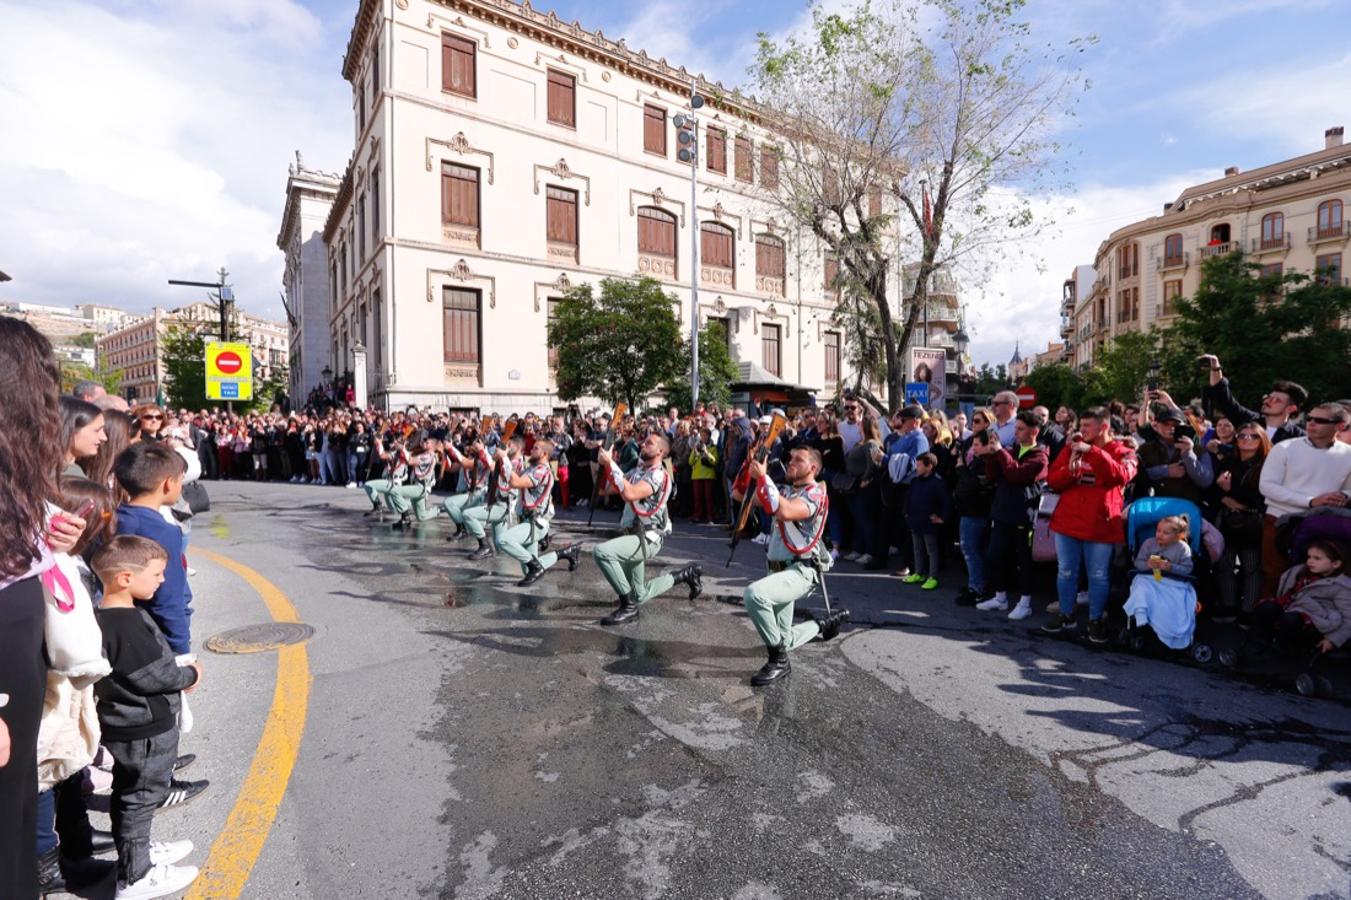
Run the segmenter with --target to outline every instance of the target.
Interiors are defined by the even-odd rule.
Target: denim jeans
[[[358,457],[356,453],[349,451],[346,458],[347,462],[347,479],[348,483],[355,482],[361,478],[358,467]]]
[[[1084,541],[1053,532],[1058,563],[1057,592],[1062,615],[1069,616],[1074,615],[1081,568],[1086,568],[1090,603],[1090,618],[1097,619],[1105,613],[1109,594],[1109,569],[1115,545],[1110,543],[1100,543]]]
[[[987,587],[985,565],[985,557],[988,547],[990,524],[988,517],[962,516],[959,523],[959,536],[961,549],[968,571],[968,588],[983,593]]]

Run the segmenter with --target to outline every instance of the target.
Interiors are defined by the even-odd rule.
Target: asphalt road
[[[597,625],[614,601],[589,558],[575,574],[560,566],[529,592],[517,588],[514,562],[468,563],[468,542],[447,543],[445,518],[399,536],[359,515],[368,505],[357,490],[212,482],[213,510],[197,518],[191,542],[255,568],[285,592],[317,633],[308,646],[312,682],[306,730],[284,800],[243,895],[247,897],[652,898],[999,897],[1351,897],[1351,715],[1346,707],[1203,671],[1039,636],[1034,626],[952,606],[950,589],[926,594],[845,565],[830,576],[831,598],[871,624],[795,652],[788,682],[754,691],[746,679],[763,662],[763,648],[738,603],[741,587],[763,567],[763,549],[745,542],[730,569],[722,532],[681,525],[660,562],[706,561],[708,597],[692,603],[678,590],[645,606],[638,622],[617,630]],[[214,788],[193,804],[158,817],[156,837],[194,837],[200,864],[236,799],[273,696],[274,655],[220,656],[203,652],[207,678],[194,699],[198,728],[182,741]],[[234,573],[197,561],[195,644],[215,631],[269,618],[260,600]]]

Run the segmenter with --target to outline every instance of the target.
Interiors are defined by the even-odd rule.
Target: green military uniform
[[[471,471],[463,471],[464,464],[468,459],[459,458],[462,466],[462,477],[467,489],[450,497],[443,504],[449,517],[456,525],[467,529],[464,518],[469,509],[482,505],[486,499],[486,484],[491,475],[491,466],[481,456],[473,463]]]
[[[770,564],[771,573],[747,586],[743,594],[744,604],[756,629],[768,648],[787,651],[807,643],[822,632],[815,620],[794,624],[794,609],[796,601],[808,595],[817,583],[822,565],[828,565],[829,558],[821,542],[828,512],[827,488],[824,483],[814,482],[804,487],[787,486],[781,493],[781,499],[802,500],[811,509],[808,519],[791,522],[777,520],[773,522],[767,556]],[[763,483],[757,493],[763,499],[768,495]]]
[[[551,468],[547,461],[532,467],[521,473],[533,483],[530,488],[518,489],[517,517],[519,524],[502,528],[500,532],[495,532],[495,537],[500,550],[520,563],[524,574],[530,574],[528,565],[533,559],[546,571],[559,559],[556,553],[550,552],[542,556],[536,556],[538,545],[548,534],[553,514],[552,491],[554,480]]]
[[[371,480],[364,482],[363,489],[375,508],[382,507],[391,508],[388,499],[389,493],[395,488],[403,485],[407,478],[408,472],[408,466],[403,449],[397,449],[393,455],[388,478]]]
[[[665,536],[672,531],[667,506],[673,487],[673,479],[661,464],[649,468],[640,465],[628,472],[625,478],[629,484],[645,481],[652,486],[652,493],[646,498],[625,505],[620,524],[624,530],[638,532],[623,535],[600,544],[593,549],[593,558],[612,588],[621,600],[629,596],[639,605],[669,590],[677,581],[672,573],[664,573],[650,581],[645,581],[645,566],[647,561],[661,552]]]
[[[464,514],[464,522],[466,530],[477,539],[484,540],[487,527],[492,527],[494,540],[499,539],[504,523],[509,523],[511,509],[515,494],[509,483],[512,473],[519,473],[520,459],[514,459],[504,465],[498,484],[496,501],[490,508],[486,503],[467,509]]]
[[[411,469],[412,483],[397,485],[386,492],[385,499],[390,509],[402,517],[412,512],[420,522],[433,518],[438,514],[436,508],[429,505],[428,501],[436,481],[436,458],[431,452],[424,452],[408,461]]]

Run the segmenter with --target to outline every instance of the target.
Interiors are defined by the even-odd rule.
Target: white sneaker
[[[976,604],[977,609],[988,611],[1005,611],[1009,608],[1005,600],[994,598],[990,599]]]
[[[837,562],[840,560],[841,556],[840,552],[836,549],[832,549],[830,552],[832,562]]]
[[[186,569],[186,573],[189,577],[193,577],[198,574],[196,569],[189,566]]]
[[[1030,617],[1032,614],[1031,602],[1030,598],[1025,597],[1020,599],[1012,611],[1008,615],[1008,619],[1016,621]]]
[[[760,545],[766,544],[768,540],[767,536],[763,534],[756,534],[753,539],[753,543]]]
[[[346,485],[346,489],[356,489],[356,482],[350,480]]]
[[[136,882],[125,886],[119,886],[116,893],[116,900],[145,900],[162,897],[183,890],[195,880],[199,871],[196,866],[184,866],[154,865],[146,875]]]
[[[1046,613],[1050,614],[1055,613],[1059,611],[1059,603],[1058,599],[1052,601],[1047,605],[1046,609]]]
[[[194,847],[190,840],[160,842],[155,840],[150,843],[149,854],[152,865],[171,866],[185,858],[193,851]]]
[[[854,561],[859,565],[865,567],[873,564],[874,561],[870,554],[862,554]]]
[[[855,551],[851,551],[851,552],[844,554],[844,559],[851,562],[855,562],[859,560],[861,554]]]
[[[1082,591],[1077,593],[1076,600],[1076,604],[1079,606],[1086,606],[1090,605],[1090,599],[1087,591]]]

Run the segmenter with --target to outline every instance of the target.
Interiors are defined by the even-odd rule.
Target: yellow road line
[[[254,758],[223,829],[212,846],[203,870],[186,896],[187,900],[239,897],[259,857],[276,816],[299,751],[305,725],[310,681],[307,653],[304,644],[280,647],[273,699]],[[260,595],[273,619],[282,622],[299,622],[296,608],[282,592],[258,572],[227,557],[195,546],[191,553],[196,557],[203,557],[239,575]]]

